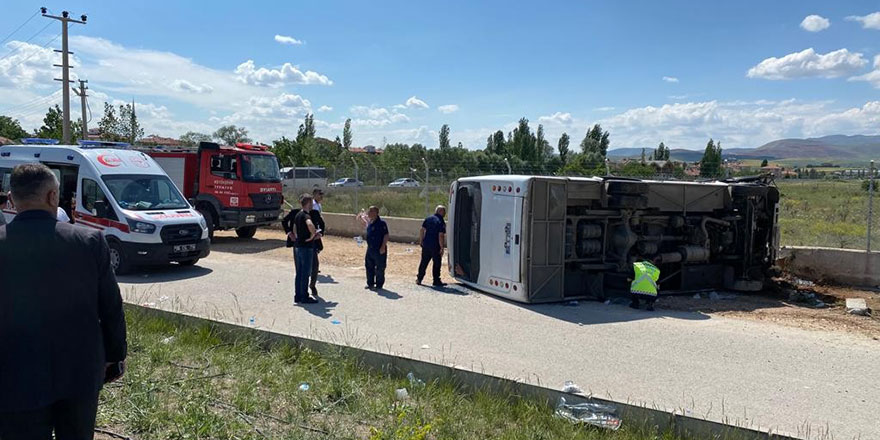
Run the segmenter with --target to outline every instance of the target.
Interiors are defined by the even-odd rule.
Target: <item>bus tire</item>
[[[209,206],[203,204],[198,206],[197,211],[205,218],[207,226],[208,232],[208,236],[209,240],[213,241],[215,226],[215,222],[216,220],[212,210]]]
[[[242,227],[235,230],[238,237],[247,239],[249,238],[253,238],[257,230],[257,226],[249,226],[247,227]]]
[[[116,240],[108,240],[109,251],[110,255],[110,265],[116,275],[123,275],[130,272],[130,265],[121,245],[121,243]]]

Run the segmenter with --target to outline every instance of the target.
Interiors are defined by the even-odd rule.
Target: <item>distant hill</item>
[[[770,142],[757,148],[747,148],[725,149],[722,154],[726,158],[761,159],[821,159],[833,161],[880,159],[880,135],[855,135],[851,136],[841,135],[831,135],[817,138],[797,139],[782,139]],[[695,150],[673,149],[670,154],[672,159],[692,162],[700,160],[702,156],[703,150]],[[641,154],[642,148],[622,148],[608,151],[608,156],[614,158],[638,158]],[[647,148],[647,153],[653,150]]]

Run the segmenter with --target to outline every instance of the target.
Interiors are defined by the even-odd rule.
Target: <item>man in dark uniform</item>
[[[432,273],[434,286],[441,287],[445,285],[440,279],[443,252],[445,245],[446,226],[444,218],[446,213],[446,208],[442,205],[438,205],[435,209],[435,213],[424,221],[420,231],[420,244],[422,249],[421,260],[419,265],[416,283],[421,285],[426,273],[428,263],[433,261]]]
[[[322,237],[325,229],[325,223],[319,209],[316,209],[313,205],[313,208],[310,212],[310,217],[316,228],[318,236],[314,242],[315,255],[313,261],[310,279],[310,289],[312,294],[316,297],[318,296],[318,292],[316,286],[319,269],[319,253],[324,249]]]
[[[312,208],[312,195],[305,194],[300,197],[301,208],[293,220],[295,271],[295,288],[294,303],[314,304],[318,301],[308,296],[309,278],[312,273],[314,254],[314,242],[321,237],[309,215]]]
[[[120,293],[110,262],[109,246],[100,232],[56,221],[60,185],[51,170],[44,165],[35,163],[16,166],[11,175],[11,199],[19,213],[7,226],[0,226],[0,400],[0,439],[50,439],[54,430],[56,440],[92,439],[100,390],[103,384],[122,377],[127,350],[125,321]]]
[[[371,206],[368,211],[368,216],[369,222],[366,228],[366,236],[367,248],[365,259],[367,282],[366,289],[382,289],[385,281],[385,270],[387,263],[387,245],[389,238],[389,233],[387,225],[379,216],[379,209],[375,206]]]

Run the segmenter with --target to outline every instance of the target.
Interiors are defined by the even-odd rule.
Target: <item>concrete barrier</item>
[[[462,368],[442,365],[373,351],[259,329],[245,327],[231,323],[207,319],[195,315],[156,309],[134,304],[126,304],[127,308],[156,316],[182,325],[195,326],[210,326],[222,338],[226,336],[251,335],[261,339],[267,344],[285,344],[304,347],[319,353],[341,353],[354,359],[365,367],[385,374],[402,377],[411,372],[417,377],[427,380],[440,379],[450,381],[466,392],[486,391],[501,396],[532,398],[546,403],[550,412],[560,397],[564,397],[568,403],[580,403],[588,400],[580,396],[511,379],[480,373]],[[746,427],[712,421],[684,415],[677,411],[670,412],[641,405],[604,399],[592,398],[594,402],[616,406],[624,424],[639,426],[648,430],[655,429],[663,432],[668,430],[683,438],[745,440],[799,440],[796,436],[776,432],[758,427]]]
[[[839,284],[866,287],[880,287],[880,253],[876,252],[869,253],[865,251],[833,248],[790,246],[781,248],[780,258],[778,263],[784,270],[802,278]]]
[[[351,214],[327,213],[321,213],[325,222],[327,234],[332,235],[353,237],[359,235],[365,235],[365,230],[363,224],[357,220],[356,216]],[[390,217],[381,217],[387,224],[389,231],[391,241],[409,243],[413,243],[418,242],[421,225],[423,220],[408,218]]]

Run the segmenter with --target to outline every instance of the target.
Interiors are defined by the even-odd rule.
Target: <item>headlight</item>
[[[207,223],[204,217],[200,213],[199,215],[200,220],[199,222],[202,229],[207,229]]]
[[[155,232],[156,228],[154,224],[144,222],[132,219],[127,219],[131,232],[134,232],[147,234],[151,234]]]

